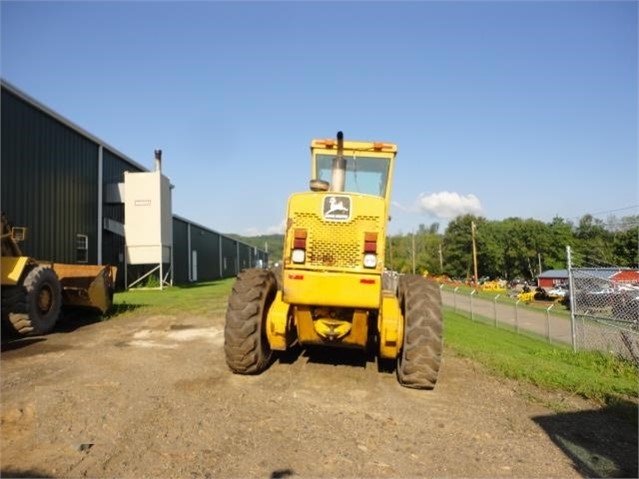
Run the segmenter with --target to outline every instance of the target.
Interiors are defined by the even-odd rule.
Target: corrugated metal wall
[[[188,239],[188,223],[185,221],[175,217],[173,219],[173,257],[174,265],[173,276],[175,284],[187,283],[189,280],[189,260]]]
[[[76,262],[76,234],[88,235],[88,258],[90,263],[97,262],[98,200],[98,145],[7,90],[3,88],[1,95],[1,202],[2,208],[14,225],[28,227],[28,238],[21,246],[25,253],[40,259],[54,260],[60,262]]]
[[[197,281],[209,281],[221,278],[220,271],[220,234],[211,231],[195,225],[191,225],[191,250],[197,252]],[[193,268],[193,254],[191,264]]]
[[[232,276],[239,273],[237,257],[237,241],[227,237],[222,237],[222,252],[221,256],[222,264],[222,277],[228,277]]]
[[[192,281],[195,277],[199,281],[208,281],[231,277],[237,274],[240,269],[254,267],[258,264],[258,260],[262,260],[262,264],[266,267],[268,260],[268,256],[266,252],[184,219],[174,217],[174,280],[177,284]],[[189,276],[189,266],[192,270]]]
[[[76,262],[76,234],[88,235],[89,244],[89,263],[98,263],[98,231],[102,229],[102,263],[118,266],[118,287],[124,286],[124,237],[101,227],[107,219],[124,224],[124,207],[122,203],[107,202],[109,186],[124,182],[124,171],[145,171],[142,167],[114,151],[100,140],[82,130],[13,87],[7,89],[3,80],[1,103],[1,206],[15,226],[29,227],[29,238],[22,245],[25,254],[41,259],[72,263]],[[235,276],[241,268],[255,266],[258,257],[266,263],[268,254],[185,219],[173,216],[173,280],[175,284],[185,283],[197,276],[197,281],[207,281]],[[102,218],[99,218],[99,166],[100,150],[102,155]],[[134,275],[139,267],[129,266],[129,276]]]
[[[119,223],[124,223],[124,203],[108,203],[106,200],[108,186],[124,182],[124,171],[144,171],[112,152],[107,148],[103,148],[103,218],[115,220]],[[125,238],[118,234],[104,229],[103,234],[103,263],[118,266],[118,273],[117,282],[119,287],[124,287],[124,258]]]
[[[239,259],[239,266],[240,270],[246,268],[254,266],[251,260],[251,254],[253,248],[245,244],[239,243],[238,247]]]

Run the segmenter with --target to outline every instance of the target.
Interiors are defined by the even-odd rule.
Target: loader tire
[[[400,384],[406,387],[420,389],[434,389],[437,380],[441,362],[443,343],[443,325],[441,307],[441,294],[437,284],[416,275],[406,275],[401,277],[398,290],[400,306],[404,317],[404,342],[397,360],[397,377]]]
[[[27,309],[27,296],[26,291],[23,286],[3,286],[1,292],[2,323],[4,328],[6,328],[7,333],[13,334],[26,335],[34,330],[28,318]]]
[[[272,272],[264,269],[246,269],[239,273],[229,298],[224,331],[225,344],[224,348],[227,364],[234,373],[248,375],[261,373],[269,366],[272,353],[266,334],[265,323],[269,308],[275,298],[277,290],[276,279]]]
[[[16,291],[22,291],[20,295],[15,291],[11,292],[6,316],[12,328],[19,334],[42,335],[47,334],[53,330],[60,314],[62,298],[60,282],[55,272],[50,267],[42,266],[36,266],[27,272],[22,286],[16,286]],[[3,296],[3,310],[5,308]]]

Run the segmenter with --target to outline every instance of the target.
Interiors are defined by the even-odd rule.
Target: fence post
[[[476,290],[474,288],[473,290],[470,294],[470,306],[471,320],[475,321],[474,320],[474,315],[473,300],[473,296],[476,292]]]
[[[518,298],[515,304],[515,328],[517,333],[519,333],[518,313],[518,306],[521,300],[519,299]]]
[[[457,312],[457,305],[456,298],[457,292],[459,288],[459,286],[458,286],[454,288],[453,293],[454,312]]]
[[[575,310],[576,306],[575,298],[574,281],[572,268],[571,251],[570,246],[566,246],[567,262],[567,266],[569,283],[570,307],[571,329],[571,340],[572,344],[573,352],[577,352],[576,337]]]
[[[494,327],[497,327],[497,299],[499,298],[500,294],[497,294],[494,299]]]
[[[550,311],[554,306],[556,304],[552,303],[546,310],[546,326],[547,338],[550,344],[552,341],[551,342],[550,328],[550,321],[549,317],[550,315]]]

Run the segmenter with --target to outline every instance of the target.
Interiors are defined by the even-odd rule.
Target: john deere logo
[[[351,215],[351,198],[347,196],[327,196],[324,198],[323,209],[323,215],[325,219],[329,220],[342,221],[349,220]]]

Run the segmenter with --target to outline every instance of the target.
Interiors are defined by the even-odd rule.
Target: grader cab
[[[429,389],[435,387],[441,362],[443,329],[440,292],[437,284],[418,275],[401,275],[396,283],[396,276],[385,267],[386,231],[390,208],[392,176],[398,146],[393,143],[345,141],[340,131],[336,139],[315,139],[311,141],[312,178],[309,192],[294,193],[289,197],[282,266],[281,270],[246,269],[238,275],[229,299],[224,333],[226,361],[232,371],[239,374],[259,374],[269,366],[274,351],[284,351],[296,345],[305,346],[356,348],[366,351],[372,348],[380,362],[394,364],[399,383],[407,387]]]
[[[68,264],[39,260],[24,255],[18,243],[26,239],[27,228],[11,226],[6,216],[2,212],[1,261],[1,304],[2,322],[9,330],[22,335],[38,335],[50,333],[54,328],[63,307],[88,309],[104,314],[112,305],[117,268],[107,265]]]

